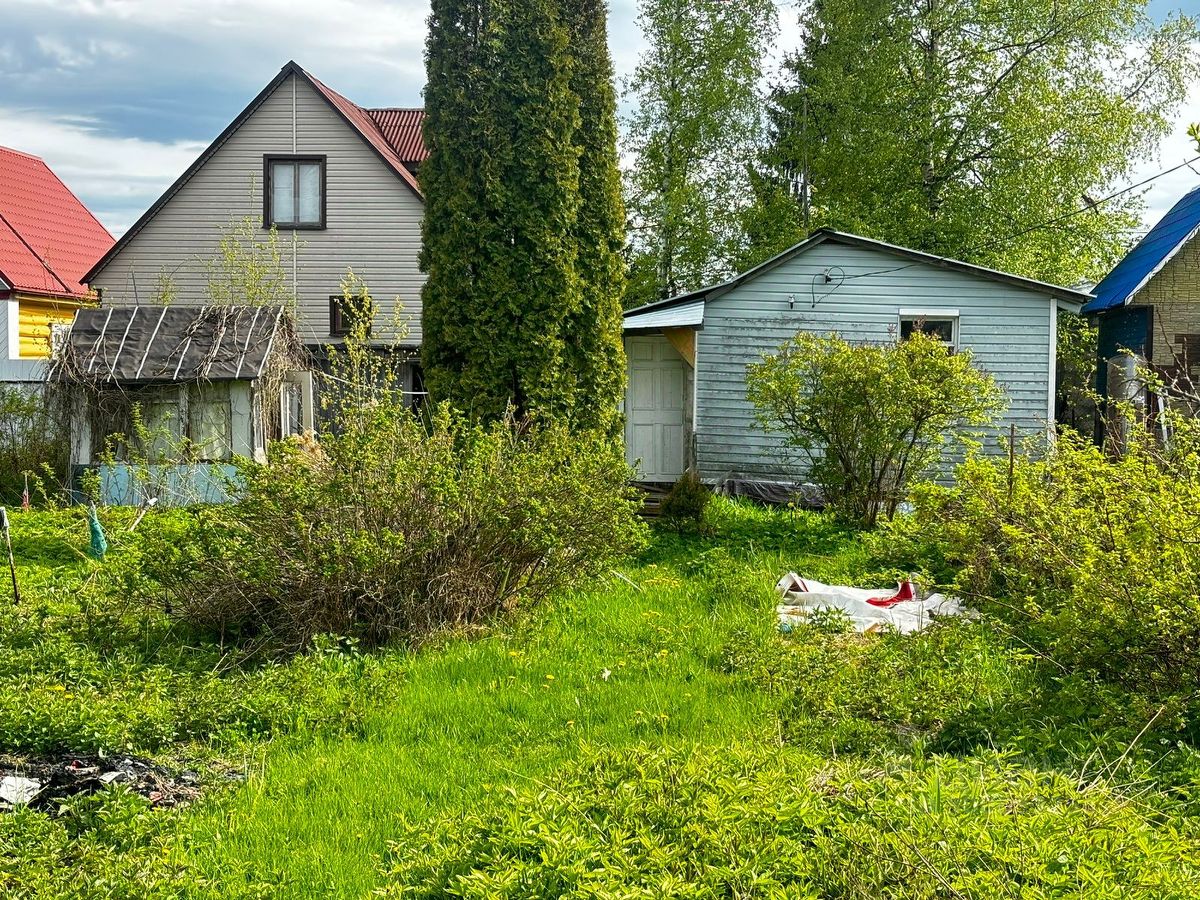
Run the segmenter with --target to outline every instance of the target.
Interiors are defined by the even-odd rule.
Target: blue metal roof
[[[1084,306],[1082,312],[1087,313],[1098,312],[1121,307],[1129,303],[1135,293],[1143,287],[1149,279],[1163,267],[1200,227],[1200,187],[1196,187],[1180,199],[1171,209],[1114,268],[1093,290],[1095,298]]]

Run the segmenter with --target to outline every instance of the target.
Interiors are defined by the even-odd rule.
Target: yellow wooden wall
[[[50,344],[52,325],[68,325],[72,322],[76,310],[80,308],[80,304],[69,301],[57,301],[38,298],[18,297],[19,321],[19,358],[28,359],[44,359],[50,356]]]

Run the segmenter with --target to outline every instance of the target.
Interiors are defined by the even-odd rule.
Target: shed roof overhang
[[[181,305],[153,307],[144,306],[79,309],[52,369],[51,379],[66,381],[88,379],[96,383],[137,384],[249,380],[261,377],[276,352],[284,352],[295,340],[290,321],[282,307],[220,306],[198,307]]]
[[[625,317],[623,326],[625,333],[651,331],[672,328],[698,328],[702,326],[705,302],[704,297],[661,309],[652,309]]]

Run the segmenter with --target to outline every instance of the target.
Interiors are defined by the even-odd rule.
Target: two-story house
[[[76,310],[93,299],[84,283],[84,273],[113,243],[112,236],[40,158],[0,146],[0,383],[32,385],[43,380],[55,326],[69,324]]]
[[[364,109],[328,87],[290,61],[85,276],[89,285],[100,292],[103,306],[154,305],[167,284],[173,304],[211,304],[210,280],[222,236],[232,225],[252,219],[265,237],[268,229],[276,228],[286,277],[297,301],[297,330],[303,343],[314,350],[337,340],[347,325],[339,305],[342,280],[350,269],[365,282],[378,306],[371,334],[382,344],[416,348],[420,343],[420,293],[424,278],[418,267],[423,201],[416,173],[427,154],[421,136],[422,109]],[[408,385],[417,378],[415,362],[409,366]]]
[[[144,502],[147,496],[212,497],[211,486],[191,468],[171,463],[177,457],[219,464],[238,456],[261,457],[270,439],[312,428],[316,403],[311,360],[321,369],[321,350],[341,340],[349,325],[341,288],[350,270],[366,285],[376,304],[370,335],[377,345],[414,351],[403,364],[404,389],[419,392],[420,292],[425,279],[418,266],[423,202],[416,171],[427,156],[421,134],[422,109],[364,109],[328,87],[290,61],[125,234],[83,276],[100,297],[100,308],[76,318],[67,354],[52,376],[77,383],[81,393],[72,424],[71,461],[77,466],[99,466],[108,502]],[[256,243],[259,259],[272,238],[287,290],[295,299],[295,316],[263,310],[222,265],[223,242]],[[100,456],[113,435],[130,434],[133,403],[139,407],[147,435],[137,442],[148,459],[162,461],[160,485],[136,485],[120,451],[115,465]],[[307,347],[305,360],[291,350]]]

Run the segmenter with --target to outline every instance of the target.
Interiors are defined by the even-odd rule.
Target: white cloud
[[[79,32],[121,33],[137,43],[155,33],[173,37],[184,35],[191,41],[209,47],[214,58],[247,60],[250,47],[285,60],[290,56],[304,62],[305,55],[323,59],[340,56],[346,69],[368,63],[377,68],[406,70],[421,69],[428,0],[241,0],[27,0],[0,0],[0,6],[24,7],[51,21],[68,22]],[[54,38],[52,46],[43,49],[63,65],[79,65],[79,49]]]
[[[5,144],[43,158],[51,168],[114,234],[121,234],[201,153],[206,144],[194,141],[159,142],[102,134],[94,122],[76,117],[52,117],[0,106],[0,128]]]
[[[115,61],[129,56],[131,51],[127,46],[118,41],[92,38],[82,42],[75,43],[56,35],[40,35],[34,40],[38,49],[63,69],[81,69],[103,61]]]

